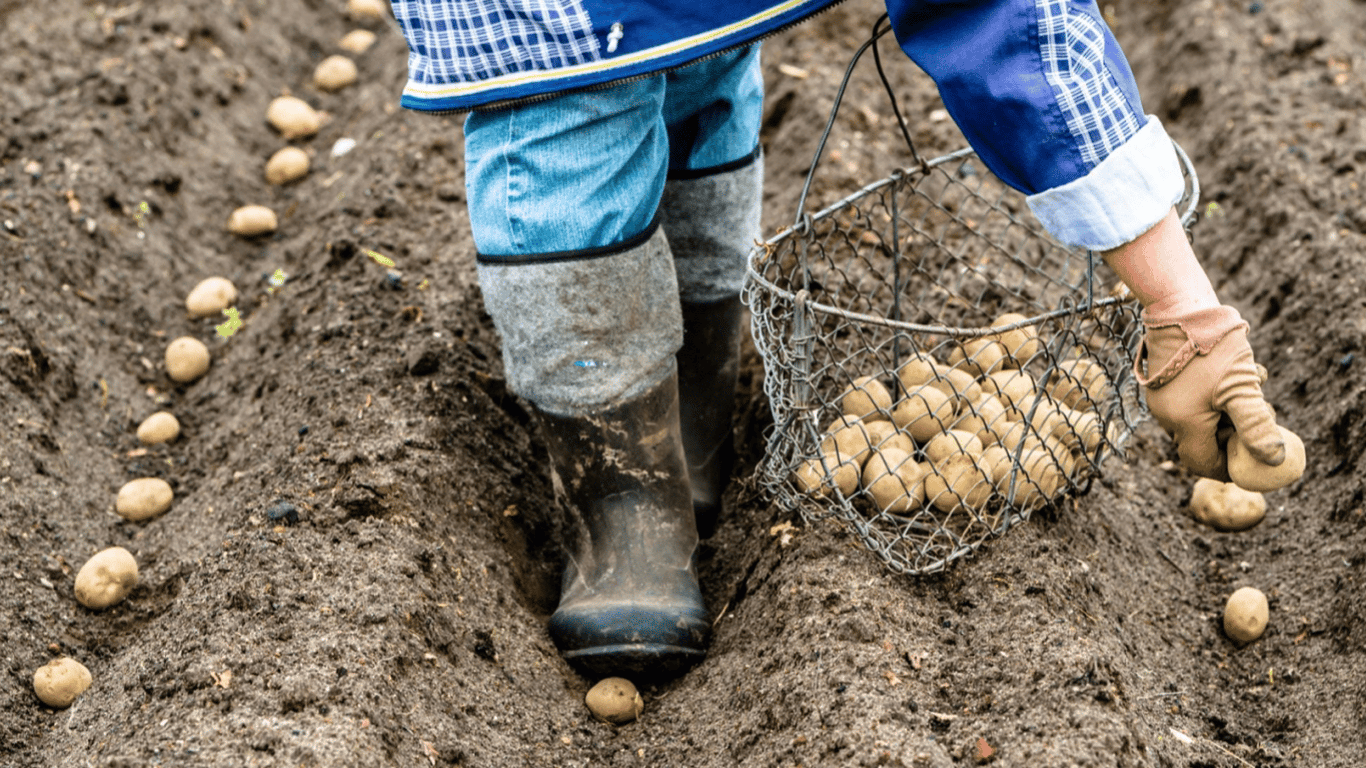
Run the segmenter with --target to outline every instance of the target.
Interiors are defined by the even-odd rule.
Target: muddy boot
[[[714,531],[722,504],[722,496],[734,470],[733,416],[738,373],[743,307],[738,295],[708,303],[682,302],[684,333],[683,348],[677,353],[680,402],[680,422],[687,460],[694,509],[700,534],[708,538]]]
[[[684,327],[683,346],[678,354],[681,422],[699,530],[707,537],[713,532],[721,507],[722,496],[734,468],[733,419],[743,313],[739,294],[743,283],[746,255],[760,234],[760,211],[763,171],[762,154],[757,148],[749,157],[719,167],[694,171],[671,171],[660,206],[661,219],[668,236],[678,279]]]
[[[567,565],[559,607],[550,619],[549,631],[565,659],[588,675],[654,679],[673,677],[702,658],[710,626],[696,576],[694,559],[698,542],[678,426],[677,377],[673,374],[638,394],[613,405],[572,416],[540,413],[552,461],[568,498],[583,519],[582,540]]]

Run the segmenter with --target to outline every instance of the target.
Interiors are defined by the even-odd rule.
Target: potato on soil
[[[77,600],[86,607],[97,610],[107,608],[124,600],[138,582],[138,566],[132,554],[122,547],[112,547],[103,550],[91,557],[79,570],[75,579],[74,590]]]
[[[198,318],[219,315],[221,311],[233,305],[237,298],[237,290],[231,281],[222,277],[210,277],[201,281],[190,291],[185,300],[186,310],[192,318]]]
[[[359,54],[366,53],[376,40],[376,34],[366,29],[356,29],[346,34],[338,43],[338,47],[352,53]]]
[[[186,383],[194,380],[205,374],[210,366],[210,356],[207,347],[195,338],[186,336],[175,339],[168,346],[165,353],[165,362],[168,374],[175,382]]]
[[[1266,502],[1264,496],[1258,492],[1245,490],[1233,483],[1227,483],[1207,478],[1200,478],[1194,484],[1190,506],[1193,517],[1198,521],[1207,524],[1219,531],[1232,532],[1247,530],[1258,525],[1266,516]]]
[[[1236,643],[1243,644],[1253,642],[1262,636],[1269,621],[1269,607],[1267,598],[1261,591],[1251,587],[1242,587],[1234,592],[1228,599],[1223,613],[1223,624],[1226,635]]]
[[[265,206],[257,205],[248,205],[237,208],[230,214],[227,224],[227,228],[231,233],[245,237],[252,237],[273,232],[278,228],[278,218],[273,210]]]
[[[384,21],[389,14],[389,4],[381,0],[348,0],[346,13],[349,18],[360,21]]]
[[[1285,458],[1282,464],[1274,467],[1264,464],[1253,457],[1236,433],[1229,440],[1227,446],[1229,476],[1242,489],[1264,493],[1278,490],[1287,487],[1302,476],[1306,467],[1306,457],[1304,444],[1297,434],[1277,424],[1285,443]]]
[[[130,521],[138,522],[152,518],[168,510],[173,503],[173,492],[169,484],[161,478],[146,477],[133,480],[123,485],[117,494],[116,503],[116,510],[119,515]]]
[[[951,426],[956,417],[954,399],[935,388],[923,385],[917,389],[913,390],[898,403],[892,414],[893,422],[897,427],[908,432],[918,443],[925,444],[936,435]]]
[[[51,660],[34,672],[33,687],[36,695],[45,705],[55,708],[67,708],[85,691],[91,686],[93,678],[89,670],[81,663],[68,657],[64,657]]]
[[[611,724],[624,724],[634,721],[643,711],[644,703],[635,686],[627,679],[616,677],[609,677],[598,682],[586,694],[585,703],[592,714],[598,719]]]
[[[884,512],[903,513],[920,507],[924,500],[924,489],[923,480],[929,469],[914,461],[909,452],[894,448],[888,448],[874,452],[869,458],[863,469],[862,484],[872,498],[876,507]]]
[[[982,509],[991,497],[994,490],[988,469],[982,465],[979,459],[965,453],[955,453],[933,465],[933,471],[926,475],[924,481],[926,498],[938,509],[945,512],[951,512],[965,507],[975,511]]]
[[[840,408],[845,415],[858,418],[888,419],[892,406],[892,395],[885,385],[874,376],[865,376],[854,380],[840,397]]]
[[[321,115],[303,100],[292,96],[281,96],[272,100],[268,106],[266,116],[268,122],[287,140],[309,137],[317,133],[322,123]]]
[[[335,91],[355,83],[358,77],[358,70],[356,64],[350,58],[340,55],[333,55],[325,58],[318,64],[314,71],[313,78],[314,85],[321,90],[328,91]]]
[[[141,422],[136,431],[137,439],[144,445],[153,445],[174,440],[180,435],[180,425],[178,419],[168,411],[160,411],[149,416]]]
[[[986,338],[976,338],[963,341],[961,347],[957,346],[949,353],[948,363],[977,377],[983,376],[989,373],[1005,369],[1009,362],[1004,348],[996,339]]]
[[[981,456],[984,450],[984,445],[975,433],[961,430],[951,430],[935,435],[925,446],[925,455],[933,463],[937,464],[949,456],[956,453],[966,453],[975,457]]]
[[[1036,328],[1032,326],[1023,327],[998,333],[995,337],[1000,343],[1009,359],[1017,367],[1021,367],[1031,359],[1042,351],[1043,346],[1038,337]],[[991,323],[991,327],[1002,327],[1025,321],[1029,318],[1017,313],[1006,313],[999,316]]]
[[[265,169],[265,177],[268,183],[275,185],[283,185],[302,178],[307,174],[311,164],[311,160],[306,152],[298,147],[289,146],[278,150],[267,162]]]

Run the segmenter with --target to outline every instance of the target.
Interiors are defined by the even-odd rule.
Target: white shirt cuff
[[[1184,194],[1185,182],[1173,144],[1157,117],[1148,114],[1146,125],[1084,176],[1063,185],[1027,197],[1028,205],[1047,231],[1065,245],[1095,251],[1110,250],[1133,240],[1157,224]]]

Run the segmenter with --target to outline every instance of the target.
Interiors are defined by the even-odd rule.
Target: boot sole
[[[620,676],[638,679],[668,678],[676,676],[694,665],[705,657],[705,652],[698,649],[660,643],[631,643],[627,644],[606,645],[561,652],[562,656],[572,665],[586,674],[597,677]]]

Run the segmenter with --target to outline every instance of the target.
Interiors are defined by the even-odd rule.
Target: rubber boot
[[[698,536],[691,505],[678,419],[677,375],[672,371],[662,381],[631,398],[585,414],[570,416],[540,413],[552,461],[569,500],[583,518],[582,539],[565,572],[560,603],[549,623],[549,631],[565,659],[587,675],[667,680],[703,658],[710,626],[694,568]]]
[[[722,495],[734,470],[733,415],[738,376],[743,308],[739,295],[712,302],[681,302],[684,329],[683,346],[677,354],[682,438],[687,458],[693,505],[700,535],[708,538],[714,531],[722,504]]]

